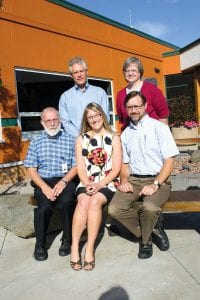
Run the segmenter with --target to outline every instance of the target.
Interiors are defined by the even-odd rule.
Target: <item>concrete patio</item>
[[[199,213],[187,214],[167,214],[164,221],[166,230],[170,239],[171,247],[167,252],[161,252],[154,244],[154,254],[150,259],[144,260],[137,259],[138,243],[130,240],[130,235],[123,238],[118,236],[110,237],[106,229],[96,250],[96,266],[94,270],[90,272],[82,270],[78,272],[73,271],[69,266],[70,257],[58,257],[58,249],[60,245],[60,233],[58,233],[48,235],[48,241],[50,245],[48,260],[43,262],[36,262],[32,256],[35,242],[35,238],[24,239],[16,236],[5,229],[0,228],[0,247],[1,252],[0,259],[0,299],[5,300],[28,300],[37,299],[44,300],[48,299],[91,300],[103,299],[116,300],[191,300],[198,300],[200,293],[200,256]]]

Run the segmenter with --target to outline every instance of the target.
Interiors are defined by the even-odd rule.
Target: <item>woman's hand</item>
[[[97,183],[91,182],[93,183],[88,183],[90,184],[86,185],[86,193],[89,195],[93,195],[97,193],[102,187],[101,183]]]
[[[96,188],[94,184],[95,183],[90,183],[86,185],[86,192],[88,195],[92,195],[96,193]]]

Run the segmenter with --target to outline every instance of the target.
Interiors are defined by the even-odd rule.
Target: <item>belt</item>
[[[134,174],[130,174],[131,177],[143,178],[156,177],[157,175],[158,174],[152,175],[142,175]]]

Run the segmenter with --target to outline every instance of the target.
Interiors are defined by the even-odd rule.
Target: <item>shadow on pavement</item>
[[[101,295],[98,299],[99,300],[128,300],[130,299],[125,289],[119,286],[115,286],[117,287],[112,287],[112,288]]]
[[[170,230],[171,229],[177,230],[180,229],[191,229],[196,230],[200,235],[200,214],[199,212],[195,212],[191,213],[190,212],[184,213],[178,212],[180,213],[163,213],[163,223],[164,229]],[[115,234],[111,236],[117,235],[121,235],[119,236],[121,237],[132,242],[137,243],[138,239],[132,234],[121,224],[115,220],[112,220],[112,225],[116,226],[119,232]],[[105,230],[108,230],[108,234],[110,235],[109,228],[110,227],[105,224],[106,223],[106,219],[107,218],[103,217],[103,221],[95,244],[95,250],[101,242],[102,239],[105,233]],[[49,249],[58,235],[62,232],[59,230],[47,235],[46,241],[46,245],[47,249]],[[80,250],[81,252],[84,246],[87,241],[87,231],[86,229],[82,235],[82,237],[80,243]]]

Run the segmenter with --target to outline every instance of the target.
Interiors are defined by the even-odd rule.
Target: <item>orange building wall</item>
[[[1,77],[5,90],[6,96],[1,97],[1,105],[2,117],[7,118],[17,118],[17,107],[14,67],[21,67],[47,71],[63,72],[67,72],[67,64],[68,60],[77,55],[84,57],[87,61],[89,66],[89,76],[94,77],[107,78],[113,80],[114,98],[118,90],[125,86],[122,70],[122,65],[125,59],[130,56],[135,55],[141,59],[145,70],[144,77],[153,77],[157,79],[158,85],[165,92],[163,76],[163,62],[162,53],[174,50],[170,47],[126,31],[103,22],[70,10],[44,0],[17,0],[4,0],[3,4],[3,8],[0,12],[0,28],[1,44],[0,59]],[[0,163],[14,161],[15,153],[14,147],[10,146],[9,152],[7,148],[6,155],[0,155]],[[20,135],[17,133],[19,128],[15,127],[20,151],[19,158],[23,159],[25,151]],[[4,136],[13,131],[11,128],[4,128]],[[160,73],[155,73],[154,68],[160,69]]]
[[[163,75],[167,75],[181,73],[180,64],[180,56],[178,53],[177,55],[169,56],[164,58],[163,63]]]

